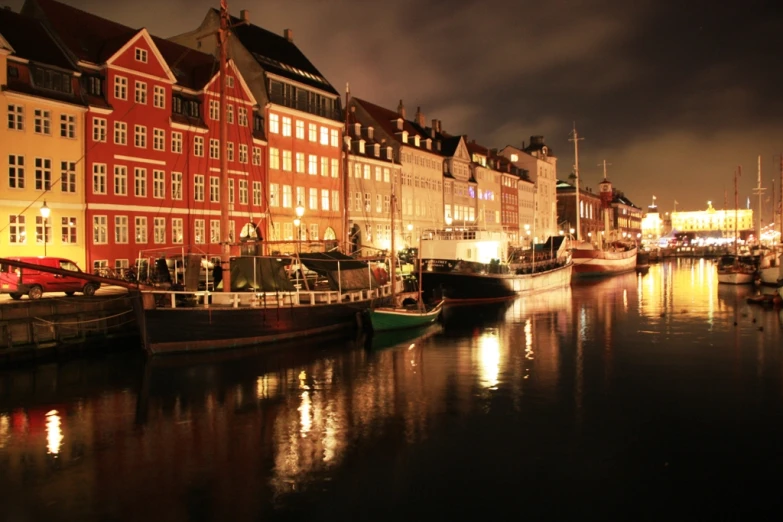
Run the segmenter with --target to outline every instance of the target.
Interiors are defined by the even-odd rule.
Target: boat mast
[[[783,244],[783,154],[781,154],[780,161],[780,189],[779,187],[780,195],[779,207],[780,215],[780,229],[781,235],[779,241],[779,243]],[[773,223],[774,221],[774,212],[773,214]]]
[[[758,223],[756,236],[759,246],[761,246],[762,217],[762,195],[766,189],[762,188],[761,169],[761,154],[758,157],[758,162],[757,187],[753,191],[758,197],[758,216],[757,223]]]
[[[345,252],[350,254],[349,219],[347,202],[349,197],[349,161],[350,141],[348,146],[343,146],[345,156],[343,164],[343,200],[342,209],[343,217],[342,221],[343,233],[342,237],[345,243]],[[345,125],[344,136],[350,136],[349,125],[349,110],[350,88],[348,81],[346,82],[345,105]]]
[[[220,164],[220,209],[221,217],[220,221],[221,237],[221,266],[223,277],[222,282],[223,292],[231,292],[230,261],[229,213],[229,188],[226,143],[228,130],[226,96],[227,83],[226,79],[227,69],[227,49],[230,24],[227,0],[220,0],[220,26],[217,34],[219,51],[219,106],[221,113],[219,118]]]
[[[392,307],[396,307],[396,269],[395,230],[395,213],[396,205],[395,182],[392,183],[391,202],[391,242],[390,265],[390,274],[392,298]]]
[[[738,226],[737,219],[738,221],[738,175],[741,176],[741,166],[738,166],[738,170],[735,173],[734,178],[735,200],[735,209],[734,232],[734,247],[735,263],[739,261],[737,259],[738,251],[738,240],[737,236]]]
[[[575,186],[575,195],[576,229],[576,241],[579,243],[581,235],[581,227],[580,220],[581,216],[580,207],[580,187],[579,172],[578,149],[578,141],[585,138],[579,138],[574,121],[573,126],[572,137],[568,140],[574,142],[574,164]]]
[[[418,305],[418,309],[421,311],[423,310],[422,291],[422,263],[421,258],[422,236],[421,232],[418,243],[418,251],[417,255],[418,267],[418,276],[417,280],[418,286],[418,297],[417,301]]]

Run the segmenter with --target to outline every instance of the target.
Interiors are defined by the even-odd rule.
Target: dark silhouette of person
[[[217,289],[222,280],[223,270],[221,264],[215,263],[213,267],[213,289]]]

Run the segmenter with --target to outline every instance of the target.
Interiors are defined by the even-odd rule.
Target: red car
[[[26,294],[31,299],[40,299],[44,293],[53,292],[62,292],[70,296],[79,291],[87,296],[93,296],[101,283],[87,281],[77,277],[72,277],[36,270],[18,268],[10,265],[0,264],[0,293],[6,293],[16,300]],[[10,257],[11,260],[81,273],[83,272],[74,262],[64,258],[46,257]]]

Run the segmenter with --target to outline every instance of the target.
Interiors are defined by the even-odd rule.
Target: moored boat
[[[744,259],[738,254],[738,233],[737,229],[738,223],[738,194],[737,183],[738,171],[741,176],[741,167],[738,167],[734,174],[735,201],[734,234],[734,251],[733,255],[725,255],[720,257],[717,267],[717,275],[719,283],[726,284],[740,285],[753,283],[757,272],[757,267],[752,264],[752,258]]]
[[[613,242],[604,249],[590,243],[583,242],[573,249],[572,254],[575,275],[579,277],[602,276],[614,275],[632,271],[637,267],[637,251],[636,246],[620,242]]]

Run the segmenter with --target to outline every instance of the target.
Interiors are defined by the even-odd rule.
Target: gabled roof
[[[231,24],[238,24],[232,31],[242,44],[266,71],[339,96],[338,92],[307,58],[292,41],[253,24],[240,24],[241,20],[235,17],[231,17]],[[212,8],[213,14],[219,15],[219,10]]]
[[[0,34],[10,45],[13,49],[13,55],[35,62],[68,70],[75,71],[74,66],[68,58],[57,45],[39,21],[14,12],[8,9],[0,9]]]
[[[403,119],[402,130],[398,130],[397,123],[400,118],[397,112],[382,107],[367,101],[357,98],[352,98],[351,101],[361,106],[386,134],[392,137],[398,144],[402,144],[399,138],[399,132],[406,131],[409,136],[419,135],[420,140],[433,139],[426,132],[409,120]],[[440,155],[442,154],[433,147],[431,151],[422,146],[420,149],[435,154]],[[414,146],[409,143],[405,143],[406,146]]]

